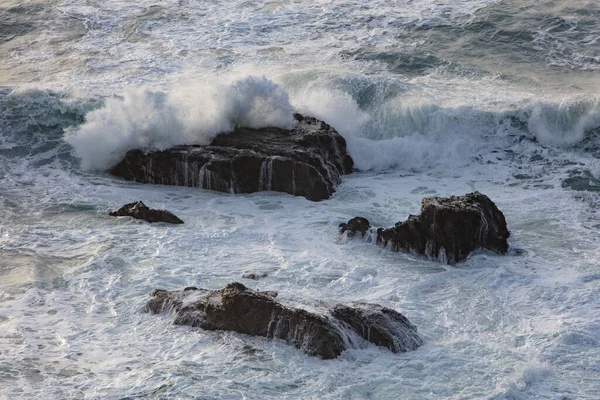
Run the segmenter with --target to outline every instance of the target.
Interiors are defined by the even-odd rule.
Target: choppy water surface
[[[600,269],[600,32],[600,7],[597,2],[503,1],[232,1],[138,1],[8,1],[0,6],[0,398],[212,398],[595,399],[600,397]],[[332,200],[316,203],[274,192],[235,196],[196,189],[140,185],[114,179],[103,171],[132,147],[164,148],[179,143],[207,143],[213,135],[238,123],[285,126],[293,109],[322,118],[344,135],[359,171],[346,177]],[[370,301],[397,309],[417,325],[426,345],[400,356],[374,346],[346,351],[338,360],[322,361],[277,341],[171,325],[169,316],[150,316],[142,311],[153,288],[176,289],[191,285],[217,289],[235,280],[256,289],[277,291],[283,303],[307,307],[320,302]],[[511,232],[509,255],[474,254],[464,263],[448,266],[389,251],[359,240],[341,241],[336,225],[360,214],[377,226],[388,226],[418,212],[422,196],[463,194],[475,189],[489,195],[505,213]],[[106,217],[109,210],[138,199],[155,208],[170,209],[187,223],[174,227]],[[245,271],[268,274],[258,282],[241,279]]]

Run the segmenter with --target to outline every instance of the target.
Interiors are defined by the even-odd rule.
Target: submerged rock
[[[362,217],[355,217],[350,220],[346,223],[343,223],[339,225],[342,234],[347,232],[348,237],[353,237],[356,233],[360,233],[362,237],[367,233],[370,227],[370,223],[366,218]]]
[[[162,151],[145,152],[141,150],[130,150],[123,160],[109,170],[112,175],[143,183],[198,187],[232,193],[250,193],[260,191],[277,191],[305,197],[310,200],[317,201],[330,198],[341,181],[341,175],[352,173],[353,161],[346,151],[346,141],[329,125],[315,118],[294,114],[298,122],[295,128],[288,130],[273,127],[257,129],[237,127],[233,132],[220,134],[207,146],[190,145],[178,146]]]
[[[384,346],[394,352],[402,352],[416,349],[422,342],[415,328],[405,317],[393,310],[376,305],[336,306],[330,315],[321,315],[303,310],[285,306],[275,300],[277,293],[250,290],[240,283],[231,283],[221,290],[206,290],[193,287],[178,291],[155,290],[151,294],[152,298],[147,304],[147,310],[155,314],[165,310],[172,310],[175,314],[174,324],[189,325],[209,330],[224,330],[265,337],[281,339],[313,356],[330,359],[338,356],[360,337],[379,346]]]
[[[501,254],[506,254],[508,247],[507,240],[510,234],[507,227],[504,215],[488,197],[478,192],[474,192],[461,196],[452,196],[447,198],[431,197],[422,199],[421,214],[417,216],[411,215],[403,222],[399,222],[392,228],[380,228],[376,230],[377,242],[387,246],[396,251],[410,252],[425,256],[442,262],[453,263],[463,260],[473,251],[479,249],[486,249]],[[347,224],[340,225],[342,232],[348,231],[352,233],[362,232],[368,221],[358,226],[351,223],[354,219]]]
[[[241,277],[245,279],[258,280],[264,278],[268,276],[268,274],[264,272],[247,272],[241,275]]]
[[[156,222],[164,222],[174,224],[183,224],[184,222],[172,213],[166,210],[159,210],[151,209],[145,205],[141,200],[133,203],[126,204],[116,211],[110,212],[109,215],[114,217],[123,216],[129,216],[137,219],[141,219],[151,223]]]

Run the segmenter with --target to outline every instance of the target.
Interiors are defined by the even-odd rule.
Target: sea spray
[[[242,126],[256,128],[271,126],[289,129],[294,125],[293,110],[286,92],[276,84],[265,77],[248,76],[230,84],[219,83],[195,85],[188,87],[180,87],[167,91],[144,88],[133,88],[126,90],[124,94],[107,99],[104,107],[89,113],[86,117],[86,122],[66,137],[66,141],[72,145],[84,169],[106,169],[118,162],[128,150],[139,148],[144,149],[164,149],[181,144],[208,144],[216,134],[233,130],[234,126]]]

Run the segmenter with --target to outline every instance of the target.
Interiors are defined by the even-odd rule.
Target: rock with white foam
[[[341,175],[352,173],[353,161],[346,151],[346,141],[331,126],[317,119],[296,114],[297,125],[290,130],[275,127],[255,129],[237,127],[233,132],[221,134],[215,137],[209,146],[190,145],[178,146],[162,151],[145,152],[141,150],[130,150],[123,160],[109,170],[112,175],[143,183],[199,187],[223,192],[238,193],[251,193],[259,191],[276,191],[304,197],[313,201],[328,199],[341,181]]]
[[[504,215],[488,197],[478,192],[474,192],[461,196],[452,196],[447,198],[435,197],[422,198],[421,214],[417,216],[410,215],[406,221],[398,222],[393,228],[380,228],[376,230],[377,242],[389,247],[393,250],[413,253],[426,256],[431,259],[452,264],[463,260],[475,250],[484,249],[500,254],[506,254],[508,250],[508,244],[507,240],[510,235]],[[365,226],[369,226],[368,220],[364,220],[358,228],[352,223],[353,219],[347,224],[340,225],[342,233],[364,232]]]
[[[152,297],[147,304],[147,310],[155,314],[167,309],[175,314],[174,323],[202,328],[208,330],[220,330],[233,331],[250,335],[281,339],[313,356],[329,359],[337,357],[348,347],[360,347],[367,342],[385,347],[396,353],[413,350],[423,343],[417,332],[417,328],[398,312],[378,305],[364,304],[346,306],[338,305],[333,310],[320,314],[286,306],[275,300],[277,293],[254,291],[239,283],[231,283],[221,290],[206,290],[192,287],[177,291],[156,290],[151,293]]]

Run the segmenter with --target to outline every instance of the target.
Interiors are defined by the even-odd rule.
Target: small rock
[[[142,201],[137,201],[137,202],[126,204],[118,210],[109,213],[110,216],[118,217],[121,216],[129,216],[137,219],[141,219],[151,223],[158,222],[164,222],[174,224],[183,224],[184,222],[176,216],[170,212],[165,210],[159,210],[151,209],[145,205]]]
[[[366,218],[362,217],[354,217],[346,223],[343,223],[339,225],[342,234],[347,232],[348,237],[353,237],[356,233],[360,233],[362,237],[367,233],[370,227],[370,223]]]
[[[269,275],[266,273],[259,273],[247,272],[243,274],[242,273],[242,278],[254,280],[258,280],[262,278],[266,277]]]

